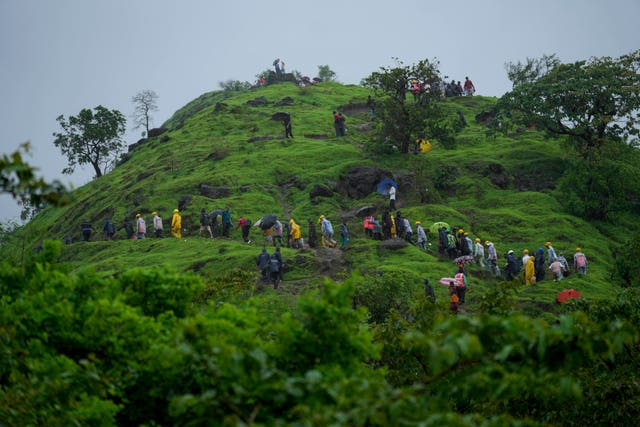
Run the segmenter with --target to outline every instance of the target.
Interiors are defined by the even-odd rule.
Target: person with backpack
[[[260,269],[262,277],[262,281],[266,283],[269,279],[269,267],[270,257],[267,251],[264,247],[261,252],[258,256],[256,260],[256,266]]]
[[[465,296],[467,289],[468,284],[466,274],[464,273],[463,264],[459,264],[454,276],[455,280],[455,286],[456,292],[458,296],[460,305],[464,304],[465,300]]]
[[[481,267],[486,267],[485,258],[484,248],[482,244],[481,243],[481,239],[479,238],[475,238],[475,242],[474,246],[473,255],[475,262]]]
[[[497,251],[493,243],[487,240],[484,245],[487,246],[487,262],[488,268],[492,271],[495,276],[500,276],[500,272],[499,268],[497,264]]]
[[[457,254],[456,240],[454,234],[449,231],[447,231],[447,236],[446,234],[447,241],[447,245],[446,247],[447,253],[450,259],[452,259],[456,258]]]
[[[544,244],[547,248],[548,260],[548,264],[552,264],[553,262],[557,260],[558,257],[554,249],[551,244],[552,243],[548,241]]]
[[[586,255],[582,252],[580,247],[577,247],[574,256],[574,268],[578,274],[586,274],[587,272],[588,263]]]
[[[277,219],[272,227],[273,232],[272,237],[273,235],[273,242],[274,246],[282,246],[282,242],[283,230],[282,223],[279,221]]]
[[[274,253],[270,257],[268,267],[270,280],[274,287],[274,289],[278,289],[279,283],[282,277],[282,259],[280,253],[280,248],[278,247]]]
[[[104,225],[103,228],[103,232],[106,236],[108,240],[113,240],[115,236],[116,230],[115,226],[113,222],[110,218],[106,217]]]
[[[201,208],[200,217],[200,223],[199,236],[201,236],[202,231],[205,230],[210,234],[210,238],[213,239],[213,235],[210,224],[210,219],[208,214],[206,213],[205,208]]]
[[[162,236],[163,228],[163,224],[162,219],[155,210],[151,213],[153,216],[153,225],[155,233],[155,237],[157,238],[161,238]]]
[[[92,231],[93,229],[91,224],[88,220],[84,220],[81,224],[81,231],[84,241],[89,241],[91,236]]]
[[[127,239],[132,239],[134,235],[134,229],[129,218],[125,218],[122,225],[118,228],[118,231],[124,228]]]
[[[321,224],[322,240],[321,242],[323,247],[331,247],[329,248],[335,247],[336,242],[333,239],[333,228],[331,223],[324,215],[320,215],[319,221]]]
[[[146,236],[146,224],[140,213],[136,214],[136,238],[139,239],[144,239]]]
[[[513,280],[518,274],[520,270],[519,264],[513,250],[509,250],[507,255],[506,260],[505,272],[506,280],[509,281]]]

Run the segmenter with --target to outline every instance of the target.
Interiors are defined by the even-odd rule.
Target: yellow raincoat
[[[176,209],[175,208],[171,222],[171,232],[173,236],[177,238],[181,238],[181,217],[178,210]]]
[[[534,256],[530,256],[525,267],[525,283],[528,284],[535,284],[536,282],[535,278],[534,277],[535,271]]]

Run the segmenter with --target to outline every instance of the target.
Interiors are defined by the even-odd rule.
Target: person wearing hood
[[[115,236],[116,230],[115,226],[113,222],[110,218],[106,218],[104,224],[103,228],[103,232],[106,236],[108,240],[113,240]]]
[[[412,239],[413,231],[409,222],[408,218],[404,217],[403,220],[403,227],[405,239],[408,243],[412,244]]]
[[[493,243],[489,241],[485,241],[485,245],[487,246],[487,254],[488,252],[487,260],[489,269],[497,276],[500,276],[500,272],[499,268],[497,264],[497,252]]]
[[[506,280],[509,281],[513,280],[517,275],[519,271],[519,267],[518,262],[513,250],[509,250],[507,256],[507,263],[505,269]]]
[[[468,284],[466,274],[464,273],[463,264],[459,264],[454,276],[455,280],[455,288],[458,295],[460,305],[464,304],[465,300],[465,292],[466,294]]]
[[[181,216],[178,209],[174,209],[172,218],[171,223],[171,232],[173,237],[180,239],[181,237],[181,221],[182,217]]]
[[[155,233],[155,237],[157,238],[161,238],[162,236],[163,228],[163,224],[162,219],[155,210],[151,213],[153,216],[153,225]]]
[[[534,258],[536,282],[540,282],[540,281],[544,280],[545,274],[545,261],[544,252],[543,248],[538,248]]]
[[[295,219],[290,219],[289,222],[290,230],[290,234],[292,241],[292,247],[297,249],[301,249],[303,245],[302,242],[301,229],[299,225],[293,220]]]
[[[552,243],[548,241],[544,244],[547,248],[548,260],[548,264],[552,264],[553,262],[557,260],[558,257],[554,249],[551,244]]]
[[[417,243],[418,247],[423,250],[426,250],[427,237],[425,232],[422,226],[420,221],[416,221],[415,223],[416,227]]]
[[[256,260],[256,266],[260,269],[262,276],[262,281],[265,282],[269,281],[268,271],[270,256],[264,247],[261,252],[258,256]]]
[[[144,239],[146,236],[146,224],[140,213],[136,214],[136,220],[137,236],[136,234],[137,239]]]
[[[534,284],[536,283],[535,272],[535,258],[532,256],[528,256],[526,265],[525,266],[525,284]]]
[[[334,247],[336,242],[333,239],[333,228],[331,223],[324,215],[320,215],[319,222],[321,223],[322,241],[322,247]]]
[[[484,248],[482,244],[481,243],[481,239],[479,238],[475,238],[475,241],[473,253],[474,259],[479,266],[482,267],[486,267],[485,258]]]

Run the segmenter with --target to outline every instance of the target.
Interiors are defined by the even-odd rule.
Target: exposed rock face
[[[365,197],[373,192],[375,193],[378,182],[385,178],[389,178],[393,176],[392,173],[383,169],[375,167],[355,167],[346,172],[348,173],[341,177],[337,184],[337,191],[352,198],[357,199]]]
[[[408,246],[408,244],[405,240],[396,238],[394,239],[390,239],[380,242],[379,247],[381,249],[392,250],[396,250],[404,248]]]
[[[484,172],[485,176],[487,176],[493,184],[499,188],[504,189],[508,188],[511,180],[510,176],[502,164],[496,163],[490,163],[486,168]]]
[[[200,195],[213,199],[228,197],[232,194],[229,188],[225,186],[212,186],[205,184],[199,184]]]
[[[324,185],[320,184],[315,184],[312,188],[309,193],[310,198],[313,199],[317,197],[330,197],[333,195],[333,191],[331,189]]]
[[[486,124],[488,123],[495,118],[495,114],[496,113],[492,112],[483,111],[475,116],[475,121],[481,123]]]
[[[293,100],[291,97],[287,96],[275,104],[277,106],[288,106],[293,105]]]
[[[150,138],[158,136],[166,132],[169,129],[163,128],[153,128],[148,131],[148,138]]]
[[[251,100],[247,101],[246,104],[252,106],[264,106],[269,104],[269,102],[265,97],[261,96]]]

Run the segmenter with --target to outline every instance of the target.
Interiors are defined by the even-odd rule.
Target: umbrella
[[[455,258],[453,261],[454,264],[463,264],[472,262],[474,259],[475,258],[471,255],[466,255]]]
[[[452,281],[455,285],[457,279],[449,277],[444,277],[440,279],[439,279],[438,283],[441,285],[446,286],[450,286],[450,284]]]
[[[444,226],[446,230],[447,229],[450,229],[450,227],[448,223],[444,222],[436,222],[429,226],[429,230],[432,234],[437,235],[438,235],[438,229]]]
[[[259,220],[257,222],[262,230],[265,230],[272,227],[275,223],[277,219],[277,218],[276,214],[270,214],[263,217]]]
[[[376,206],[370,205],[366,206],[365,206],[358,209],[355,213],[356,216],[363,216],[371,214],[376,208]]]
[[[377,185],[377,192],[381,194],[382,195],[388,195],[388,188],[389,184],[393,186],[393,187],[397,189],[397,185],[395,181],[393,179],[389,178],[383,178]]]
[[[271,116],[271,119],[277,121],[285,121],[290,119],[290,114],[287,112],[280,111],[275,113]]]
[[[562,303],[565,302],[570,299],[578,298],[582,297],[582,296],[581,292],[571,289],[567,289],[558,293],[556,299],[558,303]]]

